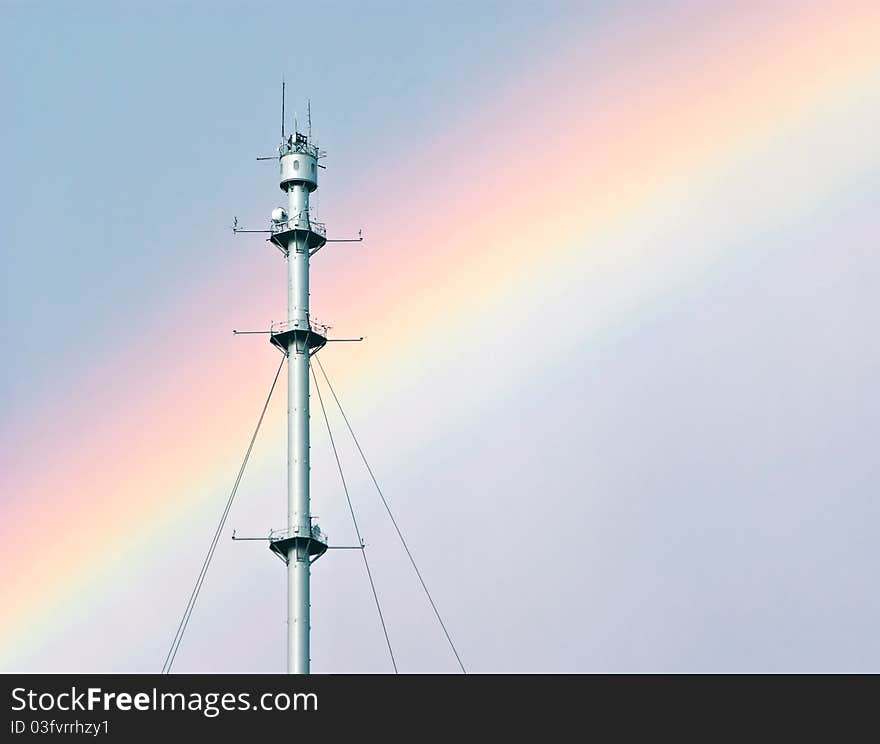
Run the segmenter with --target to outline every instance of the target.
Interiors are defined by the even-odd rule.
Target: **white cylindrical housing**
[[[280,159],[280,186],[284,191],[291,183],[304,183],[310,191],[316,190],[318,183],[318,167],[317,160],[312,153],[293,151],[283,155]]]

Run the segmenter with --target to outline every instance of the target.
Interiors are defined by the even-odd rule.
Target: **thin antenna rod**
[[[312,133],[311,114],[310,97],[307,101],[307,106],[308,128],[308,138],[311,143]]]
[[[285,98],[286,100],[285,90],[286,84],[284,78],[282,80],[282,101],[281,124],[281,138],[283,143],[285,139]]]

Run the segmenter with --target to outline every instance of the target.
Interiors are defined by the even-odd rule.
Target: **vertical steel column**
[[[303,331],[294,334],[288,348],[288,527],[292,533],[309,539],[311,533],[310,502],[309,371],[309,279],[308,210],[309,192],[305,185],[296,183],[288,187],[289,216],[293,225],[304,229],[303,236],[290,243],[288,254],[288,322]],[[294,540],[288,552],[288,674],[308,674],[310,669],[310,559],[307,540]]]

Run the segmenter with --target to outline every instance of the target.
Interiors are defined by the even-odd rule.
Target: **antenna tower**
[[[309,357],[327,343],[327,328],[312,321],[309,308],[309,281],[310,257],[327,243],[325,227],[310,220],[310,196],[318,187],[318,161],[321,153],[308,136],[296,131],[281,142],[279,149],[280,189],[287,194],[287,209],[277,208],[273,211],[269,240],[282,250],[287,264],[288,309],[286,322],[272,325],[269,340],[288,356],[288,463],[287,526],[270,534],[270,548],[287,563],[287,671],[293,674],[308,674],[310,666],[310,565],[327,550],[327,539],[313,522],[310,510],[310,464]]]

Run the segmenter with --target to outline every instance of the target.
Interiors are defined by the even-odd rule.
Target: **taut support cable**
[[[427,597],[462,672],[467,673],[457,650],[435,603],[421,574],[399,526],[382,491],[353,430],[322,364],[319,357],[315,357],[326,383],[333,397],[364,464],[389,516],[404,549]]]
[[[360,532],[338,453],[316,375],[310,362],[310,367],[323,416],[345,495],[359,544],[361,548],[361,553],[372,592],[391,661],[395,674],[399,673],[381,607],[364,546],[365,544]]]
[[[169,674],[171,669],[203,583],[231,507],[236,495],[258,433],[262,423],[286,357],[283,357],[275,374],[272,383],[233,486],[228,498],[204,561],[180,622],[162,668],[162,674]]]

